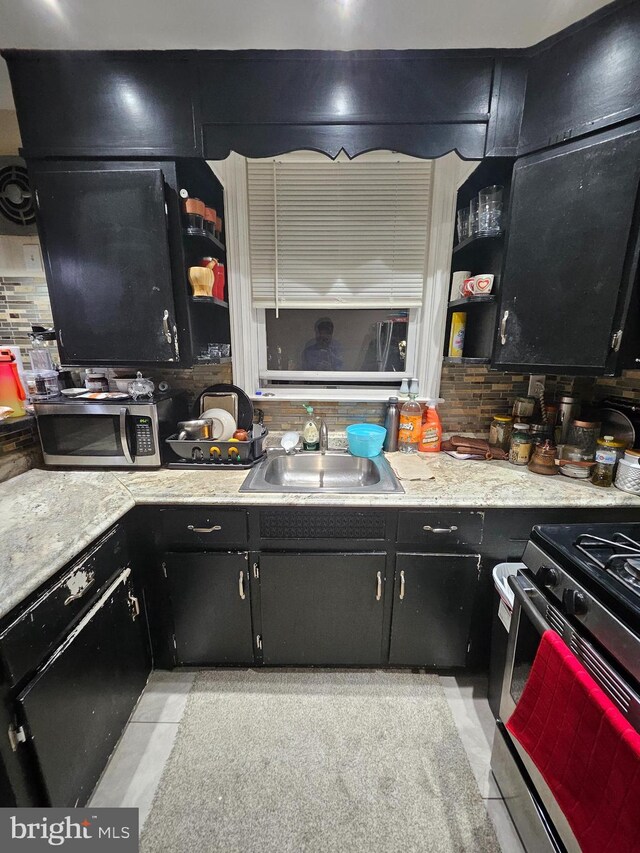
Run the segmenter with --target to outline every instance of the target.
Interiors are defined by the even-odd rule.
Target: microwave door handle
[[[119,419],[120,437],[124,456],[128,464],[133,465],[134,462],[129,445],[128,440],[126,424],[128,413],[128,408],[124,407],[120,407]]]
[[[547,622],[534,605],[531,600],[532,595],[540,595],[537,589],[521,575],[517,575],[508,577],[508,582],[514,592],[515,597],[519,603],[524,613],[541,635],[546,631],[551,629],[551,625]]]

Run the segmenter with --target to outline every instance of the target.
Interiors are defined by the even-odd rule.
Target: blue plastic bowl
[[[372,458],[377,456],[381,453],[383,444],[386,434],[386,428],[375,424],[360,423],[347,426],[346,431],[349,452],[355,456],[367,458]]]

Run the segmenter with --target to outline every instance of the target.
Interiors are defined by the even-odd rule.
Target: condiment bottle
[[[624,443],[616,441],[613,436],[605,436],[597,440],[597,447],[595,455],[596,464],[591,481],[595,486],[608,487],[612,485],[616,465],[624,450]]]
[[[315,451],[319,450],[320,444],[320,432],[317,422],[313,416],[313,407],[307,404],[303,405],[309,417],[304,424],[302,434],[304,451]]]
[[[387,452],[394,452],[398,450],[398,434],[399,422],[398,397],[391,396],[388,400],[384,426],[387,431],[383,445],[383,450]]]
[[[418,452],[439,452],[441,448],[442,432],[442,425],[437,410],[437,400],[428,400],[427,405],[421,426],[421,435],[418,448]]]
[[[417,452],[419,443],[422,423],[422,407],[416,400],[414,394],[409,394],[410,399],[404,403],[400,411],[400,418],[398,436],[398,451],[406,453],[413,453]]]
[[[516,423],[510,440],[509,459],[509,463],[519,466],[525,466],[528,464],[532,448],[532,439],[528,424],[520,423]]]

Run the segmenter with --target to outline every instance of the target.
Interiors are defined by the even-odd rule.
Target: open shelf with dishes
[[[501,186],[501,210],[498,222],[494,216],[494,223],[500,230],[491,232],[480,232],[458,239],[457,227],[452,251],[450,300],[447,307],[444,352],[444,362],[450,364],[491,364],[495,341],[500,291],[500,284],[507,228],[508,205],[513,163],[513,158],[492,158],[481,162],[479,166],[458,189],[456,211],[467,210],[473,198],[477,199],[481,189]],[[451,328],[459,332],[461,321],[464,326],[464,344],[461,352],[450,349]],[[477,281],[483,292],[473,293]]]
[[[205,161],[195,160],[184,160],[177,163],[177,170],[182,220],[182,245],[184,264],[184,277],[183,286],[188,294],[187,305],[187,316],[192,344],[194,364],[213,363],[224,363],[229,359],[207,359],[206,355],[210,345],[230,345],[230,328],[226,279],[226,250],[224,242],[224,192],[221,183]]]

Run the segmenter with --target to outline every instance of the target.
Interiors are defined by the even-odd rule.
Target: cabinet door
[[[512,187],[510,223],[503,275],[497,339],[494,354],[494,366],[504,369],[595,374],[613,371],[616,357],[612,343],[614,332],[624,328],[637,262],[637,209],[640,174],[640,124],[635,124],[521,159],[516,163]]]
[[[144,621],[133,606],[126,569],[103,593],[88,613],[17,699],[23,723],[36,754],[50,806],[73,807],[86,802],[123,730],[147,679],[150,669]]]
[[[355,665],[378,664],[382,663],[382,644],[385,570],[386,558],[384,554],[376,553],[333,554],[329,553],[288,554],[262,554],[260,558],[260,576],[263,656],[265,665]]]
[[[243,553],[172,553],[165,555],[165,569],[168,582],[174,628],[176,660],[178,664],[189,665],[220,664],[253,664],[253,641],[251,617],[248,555]]]
[[[163,173],[160,169],[140,164],[125,168],[96,164],[57,170],[35,167],[31,163],[30,172],[37,193],[38,224],[43,246],[47,279],[62,361],[68,364],[130,363],[135,364],[178,360],[174,333],[175,318],[165,204]]]
[[[397,554],[396,563],[389,663],[399,665],[450,667],[464,666],[466,662],[472,613],[479,580],[480,559],[478,555],[430,554]]]

